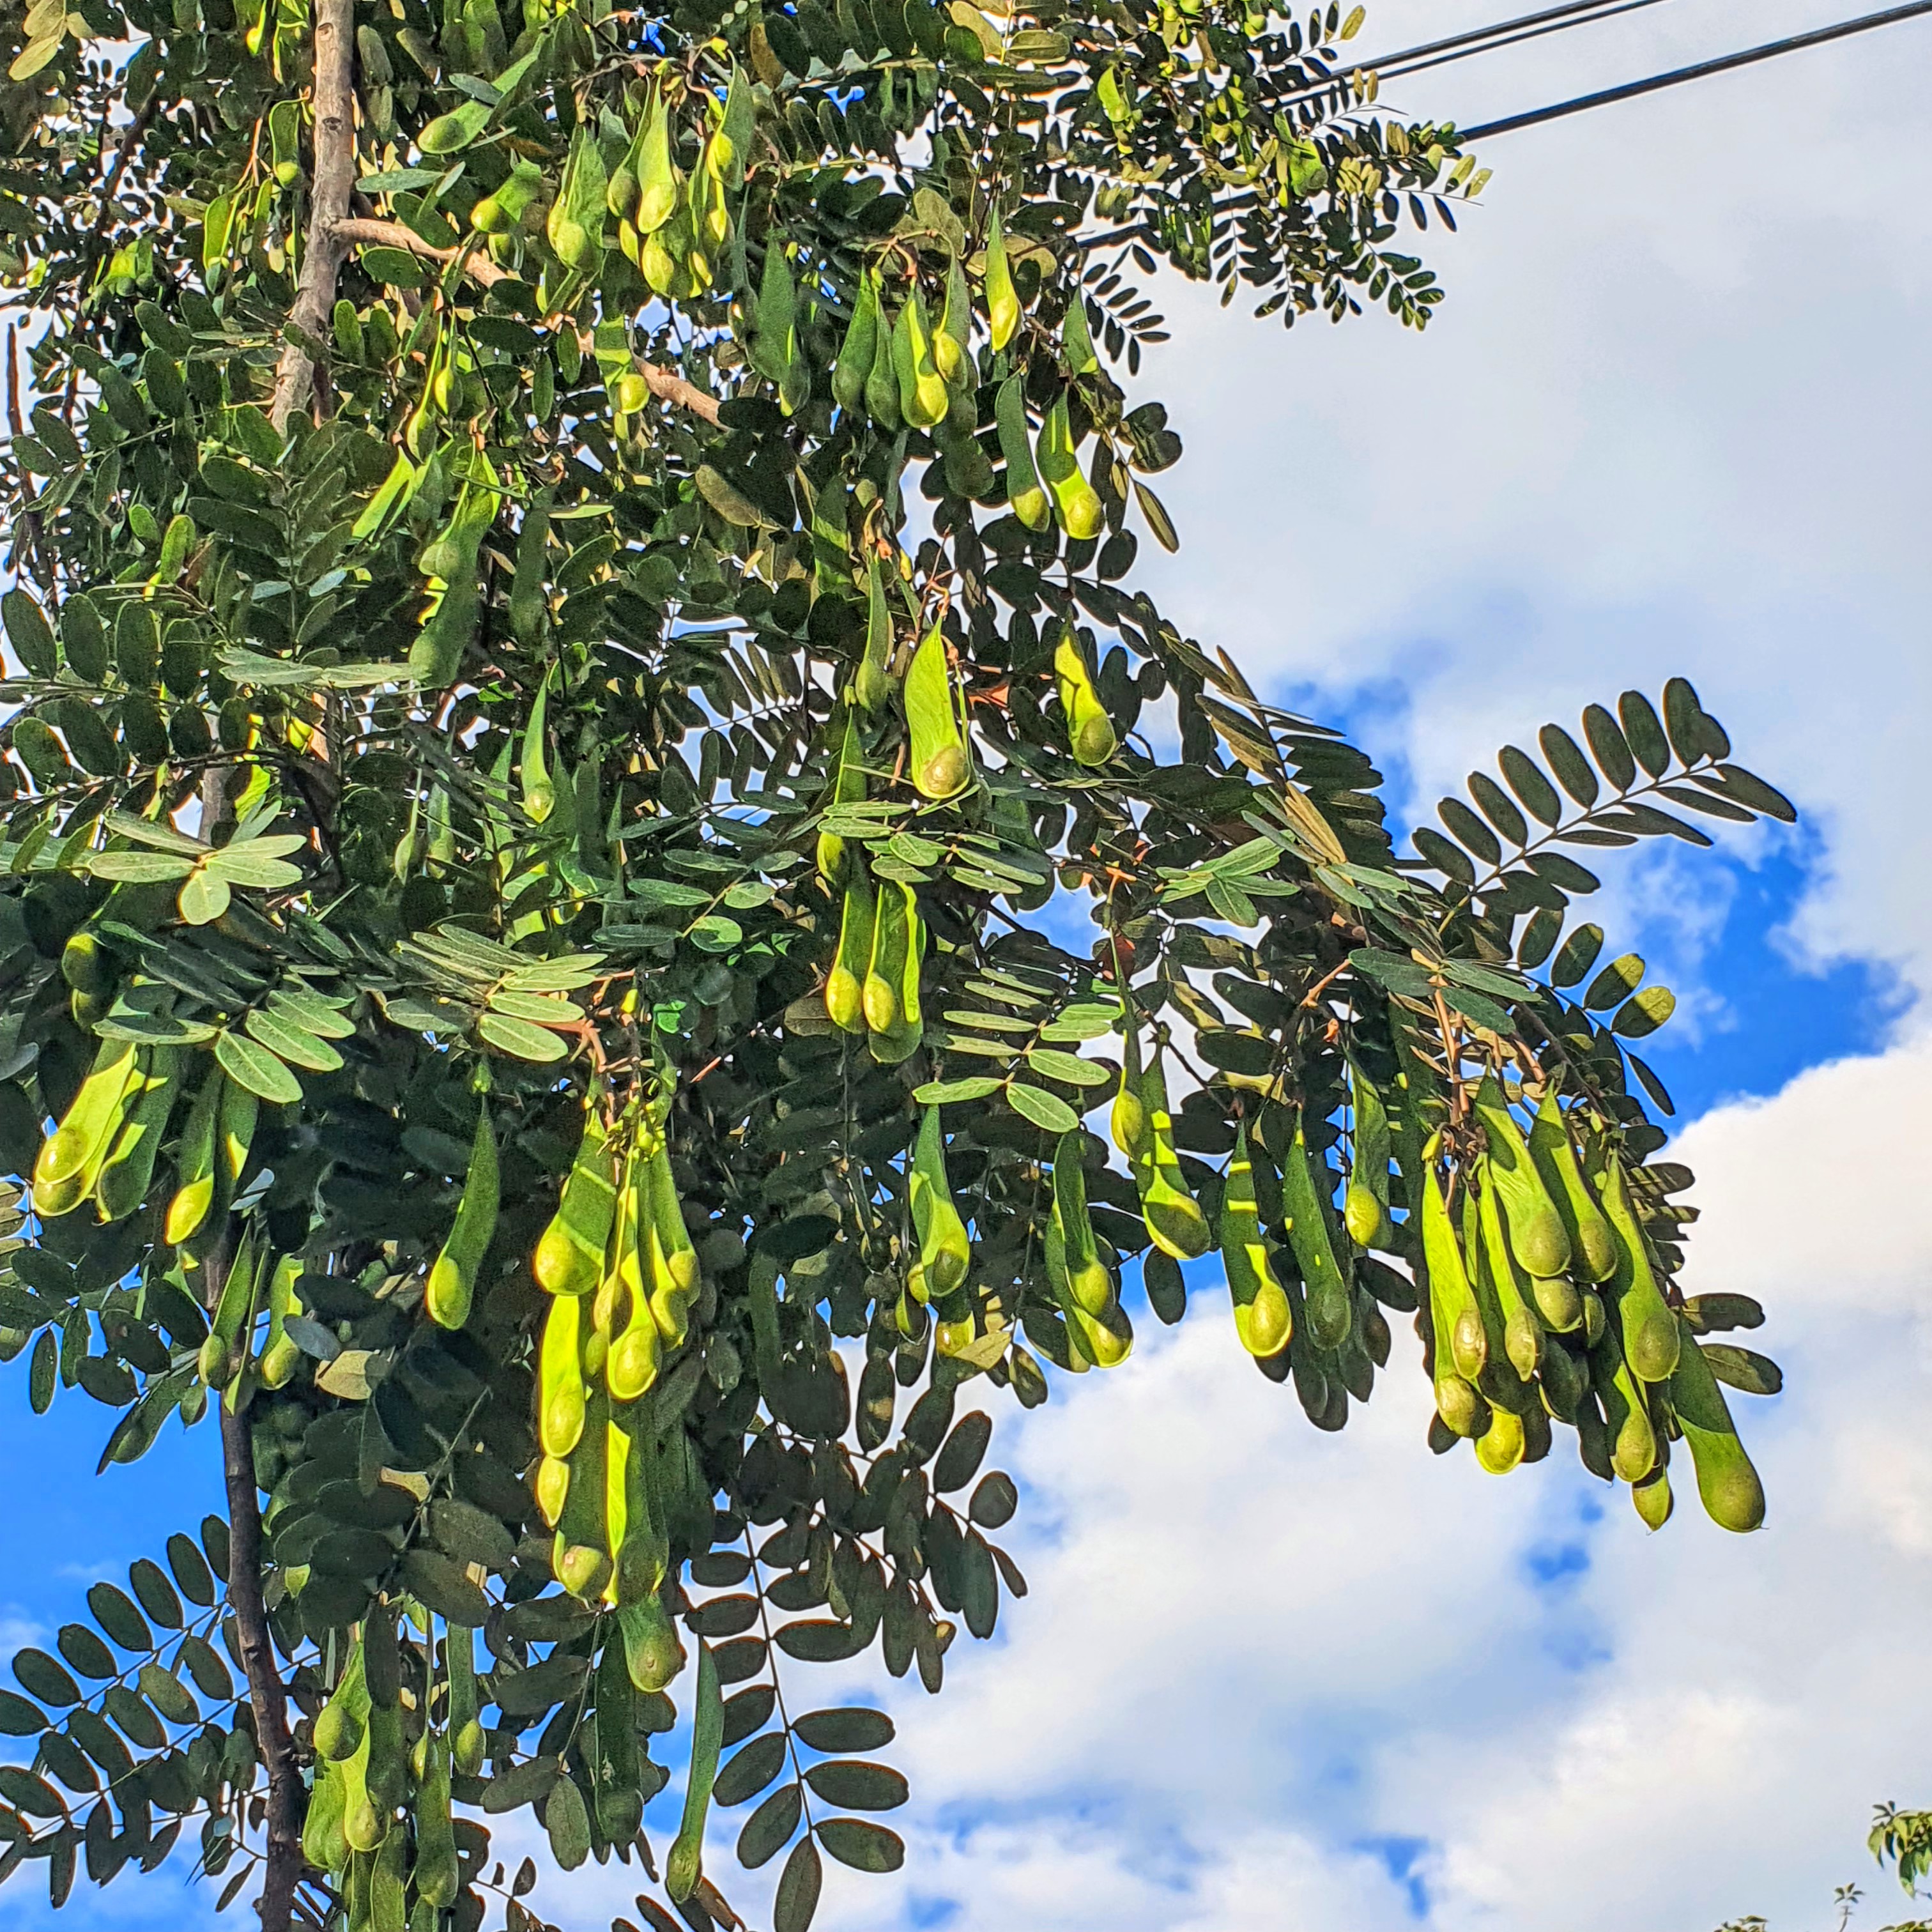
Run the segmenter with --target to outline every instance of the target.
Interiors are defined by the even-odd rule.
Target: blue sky
[[[1021,1420],[998,1407],[994,1454],[1023,1484],[1012,1546],[1034,1587],[988,1646],[956,1646],[941,1700],[894,1686],[911,1856],[899,1880],[832,1881],[820,1922],[856,1932],[926,1926],[1036,1932],[1700,1932],[1750,1911],[1781,1932],[1822,1932],[1834,1883],[1857,1876],[1875,1892],[1854,1926],[1894,1918],[1862,1843],[1874,1801],[1932,1801],[1932,1692],[1912,1668],[1932,1589],[1932,1334],[1923,990],[1932,976],[1932,822],[1917,803],[1931,710],[1924,320],[1932,277],[1932,215],[1912,194],[1928,22],[1496,143],[1486,205],[1432,249],[1450,300],[1422,340],[1376,320],[1281,332],[1178,296],[1176,344],[1140,387],[1168,400],[1189,454],[1162,489],[1185,547],[1154,568],[1167,608],[1286,700],[1351,729],[1412,817],[1508,740],[1682,671],[1752,764],[1798,801],[1803,824],[1608,872],[1600,916],[1617,945],[1642,951],[1684,1003],[1648,1055],[1674,1091],[1706,1216],[1691,1239],[1691,1286],[1760,1294],[1789,1391],[1744,1419],[1772,1500],[1764,1532],[1726,1538],[1686,1503],[1661,1535],[1559,1459],[1499,1483],[1423,1450],[1421,1378],[1401,1376],[1340,1438],[1318,1437],[1239,1358],[1210,1292],[1179,1331],[1144,1334],[1132,1361]],[[90,1480],[106,1413],[74,1392],[35,1421],[18,1367],[0,1373],[0,1444],[15,1490],[0,1532],[0,1615],[44,1629],[214,1496],[210,1430]],[[1853,11],[1814,0],[1706,0],[1404,85],[1400,106],[1469,122]],[[1454,0],[1381,0],[1362,45],[1405,44],[1503,11]],[[121,1882],[64,1918],[73,1928],[194,1923],[187,1895]],[[589,1870],[539,1895],[547,1917],[580,1928],[628,1907],[620,1875]],[[0,1924],[43,1924],[17,1881],[0,1900]]]

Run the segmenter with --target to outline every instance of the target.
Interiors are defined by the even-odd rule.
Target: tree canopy
[[[1789,813],[1682,681],[1542,730],[1399,845],[1370,760],[1329,728],[1276,707],[1133,584],[1140,542],[1178,540],[1149,478],[1182,454],[1161,404],[1127,394],[1168,336],[1153,291],[1171,272],[1287,322],[1378,307],[1420,329],[1442,293],[1408,238],[1444,227],[1484,179],[1453,130],[1382,118],[1336,6],[1296,19],[1222,0],[974,4],[452,0],[42,0],[8,15],[0,122],[0,271],[14,307],[0,875],[0,1164],[12,1173],[0,1333],[40,1409],[74,1387],[115,1412],[102,1467],[142,1456],[174,1418],[222,1454],[228,1516],[172,1532],[0,1690],[0,1877],[41,1869],[56,1904],[181,1844],[264,1923],[416,1931],[538,1922],[490,1855],[490,1821],[532,1807],[560,1864],[634,1858],[653,1928],[738,1924],[717,1851],[730,1814],[742,1865],[778,1868],[773,1924],[802,1932],[830,1858],[880,1872],[902,1860],[882,1713],[808,1708],[809,1666],[868,1654],[938,1691],[958,1624],[983,1638],[1024,1580],[997,1542],[1017,1490],[987,1460],[995,1408],[1128,1356],[1135,1310],[1176,1322],[1190,1290],[1231,1300],[1232,1347],[1333,1430],[1400,1354],[1389,1315],[1412,1316],[1437,1405],[1429,1444],[1502,1472],[1547,1454],[1558,1427],[1660,1525],[1678,1442],[1718,1522],[1754,1528],[1763,1501],[1720,1389],[1776,1387],[1764,1358],[1706,1336],[1761,1321],[1754,1303],[1678,1292],[1688,1172],[1658,1157],[1669,1096],[1634,1051],[1672,1001],[1570,908],[1598,883],[1575,854]],[[676,1836],[651,1846],[643,1815],[685,1766]]]

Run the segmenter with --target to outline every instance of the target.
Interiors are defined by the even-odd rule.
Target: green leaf
[[[494,1012],[485,1012],[477,1020],[476,1031],[488,1044],[517,1059],[540,1064],[555,1062],[566,1057],[568,1045],[555,1033],[529,1022]]]
[[[214,1581],[202,1552],[190,1538],[178,1532],[170,1536],[166,1548],[169,1565],[182,1594],[192,1602],[203,1607],[212,1607],[215,1601]]]
[[[857,1870],[879,1874],[899,1870],[904,1860],[904,1844],[896,1832],[868,1821],[841,1818],[822,1821],[815,1826],[815,1834],[826,1852],[838,1861]],[[822,1771],[830,1767],[822,1766],[814,1768]]]
[[[1078,1125],[1079,1117],[1069,1104],[1045,1090],[1015,1081],[1006,1086],[1006,1097],[1014,1111],[1045,1131],[1058,1136],[1070,1131]]]
[[[969,1504],[968,1513],[970,1520],[982,1528],[998,1528],[1010,1520],[1017,1508],[1017,1488],[1009,1474],[998,1470],[988,1473],[976,1486]]]
[[[815,1752],[842,1754],[880,1749],[892,1742],[896,1734],[892,1720],[884,1712],[864,1707],[844,1707],[809,1712],[794,1721],[793,1729],[800,1740]]]
[[[1026,1049],[1024,1057],[1034,1072],[1044,1077],[1084,1088],[1109,1085],[1115,1077],[1106,1069],[1073,1054],[1046,1046],[1034,1046]]]
[[[190,926],[205,926],[220,919],[226,913],[231,899],[230,887],[226,880],[212,874],[204,866],[193,871],[183,883],[177,898],[182,919]]]
[[[174,1676],[157,1664],[151,1662],[142,1666],[137,1677],[140,1690],[168,1723],[183,1726],[200,1723],[202,1714],[194,1697]]]
[[[233,886],[268,890],[280,890],[300,884],[302,875],[300,868],[260,848],[283,841],[264,840],[231,845],[212,851],[203,862],[203,869],[208,875]]]
[[[712,1797],[716,1804],[729,1808],[746,1802],[766,1788],[783,1768],[788,1748],[785,1735],[782,1730],[768,1732],[745,1744],[724,1765],[714,1785]]]
[[[857,1810],[880,1810],[897,1808],[907,1802],[910,1792],[905,1779],[901,1773],[884,1765],[856,1760],[835,1759],[814,1764],[806,1769],[804,1778],[814,1793],[830,1804]],[[865,1868],[888,1870],[894,1868],[885,1865]],[[828,1844],[836,1857],[843,1856]]]
[[[150,1558],[139,1558],[130,1568],[130,1580],[135,1596],[148,1618],[166,1629],[177,1630],[183,1627],[184,1619],[179,1599],[164,1572]]]
[[[1696,1346],[1717,1379],[1744,1393],[1766,1397],[1781,1393],[1784,1381],[1781,1370],[1774,1360],[1755,1352],[1735,1345],[1700,1342],[1690,1345]]]
[[[1586,708],[1582,717],[1586,739],[1598,766],[1617,792],[1627,792],[1635,778],[1637,766],[1616,719],[1602,706],[1593,704]]]
[[[49,1720],[34,1705],[13,1691],[0,1689],[0,1735],[14,1736],[32,1736],[47,1728]]]
[[[88,860],[87,868],[94,877],[121,882],[142,884],[167,883],[187,878],[196,868],[193,860],[160,852],[112,850],[96,854]]]
[[[1586,991],[1582,1003],[1587,1011],[1601,1011],[1615,1005],[1635,991],[1642,982],[1646,964],[1641,956],[1633,953],[1620,956],[1599,971]]]
[[[12,1662],[14,1674],[23,1688],[40,1702],[56,1709],[81,1702],[81,1690],[66,1669],[50,1654],[34,1647],[18,1652]]]
[[[1562,788],[1577,804],[1587,810],[1595,803],[1600,791],[1597,776],[1588,758],[1571,736],[1559,726],[1552,724],[1543,727],[1538,742]]]
[[[946,1081],[928,1082],[914,1090],[913,1099],[920,1106],[957,1104],[986,1098],[999,1091],[1004,1082],[991,1076],[980,1076]]]
[[[1546,825],[1554,827],[1563,816],[1562,800],[1543,771],[1528,755],[1514,746],[1508,746],[1499,754],[1498,762],[1510,789],[1528,812]]]
[[[841,1661],[859,1654],[866,1646],[863,1632],[848,1623],[830,1618],[797,1620],[780,1627],[773,1634],[773,1642],[788,1655],[807,1661],[821,1662]]]
[[[91,1586],[86,1596],[91,1612],[112,1641],[123,1649],[142,1653],[153,1648],[152,1633],[134,1601],[116,1586],[104,1581]]]
[[[1611,1023],[1612,1031],[1621,1037],[1634,1040],[1644,1038],[1665,1023],[1674,1011],[1676,1000],[1669,989],[1658,984],[1642,988],[1617,1011]]]
[[[1521,814],[1498,785],[1486,774],[1480,772],[1470,774],[1468,786],[1483,814],[1510,845],[1520,848],[1528,842],[1528,826]]]
[[[478,1563],[495,1572],[508,1573],[514,1562],[515,1540],[497,1517],[459,1497],[437,1498],[429,1508],[430,1533],[442,1550],[460,1563]]]
[[[1672,751],[1663,727],[1653,706],[1641,693],[1630,690],[1624,693],[1618,700],[1618,714],[1624,738],[1638,763],[1652,778],[1660,777],[1670,767]]]
[[[753,1811],[740,1833],[736,1850],[740,1862],[748,1869],[757,1869],[766,1863],[790,1840],[801,1820],[802,1805],[801,1788],[794,1780],[771,1792]]]
[[[226,1664],[212,1647],[203,1638],[191,1634],[183,1639],[178,1654],[178,1663],[187,1669],[202,1694],[218,1702],[224,1702],[233,1694],[234,1683]]]
[[[932,1484],[934,1494],[946,1494],[964,1487],[976,1474],[990,1442],[993,1426],[989,1415],[976,1410],[958,1419],[935,1460],[932,1470]]]
[[[1600,952],[1605,937],[1601,928],[1596,925],[1587,923],[1576,928],[1564,944],[1550,969],[1550,982],[1562,988],[1577,984],[1589,970]]]
[[[1478,875],[1474,865],[1462,848],[1430,826],[1418,827],[1412,835],[1412,840],[1417,850],[1430,866],[1465,886],[1473,886]]]
[[[100,1638],[86,1626],[76,1623],[63,1626],[57,1635],[57,1646],[68,1664],[84,1676],[103,1680],[117,1677],[119,1670],[113,1656]]]
[[[1462,800],[1447,796],[1438,802],[1438,815],[1454,838],[1486,865],[1494,866],[1502,860],[1502,848],[1493,831]]]
[[[772,1932],[808,1932],[819,1898],[823,1880],[823,1868],[814,1839],[808,1835],[795,1846],[782,1873],[773,1904]]]
[[[232,1080],[263,1100],[280,1104],[292,1104],[301,1101],[303,1090],[296,1078],[272,1052],[248,1036],[225,1029],[215,1037],[214,1052],[216,1060]]]
[[[408,1589],[428,1609],[452,1624],[475,1628],[487,1622],[490,1606],[482,1591],[455,1562],[438,1551],[418,1546],[405,1552],[400,1566],[401,1576]]]
[[[248,1034],[282,1060],[317,1072],[332,1072],[343,1066],[343,1056],[330,1045],[286,1021],[273,1011],[256,1008],[246,1015],[244,1023]]]

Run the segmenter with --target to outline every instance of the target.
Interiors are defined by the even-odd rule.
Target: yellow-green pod
[[[1112,758],[1118,747],[1118,736],[1111,718],[1102,701],[1077,633],[1071,625],[1063,625],[1054,660],[1058,692],[1067,724],[1070,750],[1077,762],[1090,769],[1103,766]]]
[[[538,1436],[544,1453],[554,1458],[567,1457],[580,1438],[584,1426],[586,1390],[580,1364],[584,1300],[574,1294],[554,1297],[548,1308],[540,1344],[538,1364]]]
[[[1164,1075],[1157,1053],[1142,1076],[1142,1097],[1148,1120],[1148,1154],[1136,1172],[1144,1222],[1154,1244],[1178,1261],[1197,1258],[1212,1247],[1212,1234],[1202,1211],[1187,1190],[1173,1142],[1172,1124]]]
[[[500,1181],[496,1150],[487,1106],[480,1109],[466,1181],[450,1235],[430,1272],[425,1293],[425,1307],[434,1321],[447,1329],[460,1328],[467,1320],[483,1261],[495,1229],[500,1205]]]
[[[1745,1533],[1760,1527],[1765,1515],[1765,1497],[1761,1482],[1738,1437],[1721,1390],[1694,1338],[1686,1334],[1670,1382],[1672,1406],[1693,1456],[1700,1498],[1713,1522],[1734,1532]]]
[[[1625,1356],[1632,1370],[1646,1384],[1668,1380],[1676,1368],[1681,1349],[1678,1320],[1664,1299],[1652,1265],[1648,1243],[1638,1220],[1620,1161],[1613,1152],[1608,1157],[1600,1184],[1605,1212],[1617,1243],[1617,1266],[1609,1289],[1616,1304]]]
[[[1052,494],[1054,511],[1067,535],[1077,541],[1096,538],[1105,524],[1104,508],[1096,493],[1082,472],[1071,437],[1070,417],[1064,392],[1052,404],[1042,424],[1037,444],[1037,470]]]
[[[902,695],[909,736],[909,762],[914,783],[923,796],[935,801],[951,798],[964,789],[970,777],[970,760],[958,710],[945,638],[938,625],[933,626],[914,652],[904,679]]]
[[[887,1034],[901,1025],[905,1018],[902,1004],[910,938],[906,896],[890,882],[877,898],[868,968],[862,988],[862,1009],[866,1026],[873,1034]]]
[[[934,359],[932,326],[920,288],[915,280],[892,332],[892,364],[898,380],[899,410],[905,422],[915,428],[929,429],[946,419],[950,404],[948,387]]]
[[[926,1106],[908,1172],[909,1201],[919,1241],[925,1293],[920,1298],[945,1298],[964,1283],[970,1268],[971,1246],[953,1197],[946,1169],[939,1106]]]
[[[1292,1312],[1287,1293],[1274,1273],[1268,1244],[1260,1225],[1251,1148],[1244,1121],[1240,1126],[1223,1184],[1219,1240],[1240,1340],[1244,1348],[1258,1360],[1274,1359],[1290,1345],[1293,1334]]]
[[[1012,339],[1021,320],[1021,305],[1012,276],[999,213],[996,207],[991,215],[986,251],[984,283],[992,346],[996,352],[1004,350]]]
[[[55,1133],[44,1142],[36,1159],[32,1178],[34,1210],[45,1218],[69,1212],[89,1195],[120,1127],[127,1108],[144,1078],[142,1053],[132,1042],[103,1040],[93,1066]]]
[[[1009,507],[1022,524],[1036,532],[1046,529],[1052,520],[1052,506],[1036,470],[1029,437],[1023,379],[1016,373],[1008,376],[995,394],[994,420],[1001,454],[1006,466],[1006,485]]]
[[[1304,1286],[1310,1337],[1317,1347],[1330,1350],[1340,1348],[1348,1336],[1353,1322],[1353,1298],[1334,1247],[1322,1197],[1314,1178],[1318,1166],[1325,1181],[1328,1166],[1309,1155],[1302,1120],[1298,1116],[1294,1135],[1282,1162],[1282,1199],[1289,1241]]]
[[[863,989],[872,957],[875,902],[871,880],[862,860],[853,864],[844,888],[838,950],[827,977],[824,996],[827,1012],[836,1024],[847,1032],[862,1034],[867,1028]]]
[[[860,706],[869,712],[877,712],[889,702],[896,684],[890,668],[894,646],[893,628],[884,585],[880,561],[875,550],[867,556],[868,620],[863,654],[855,676],[854,692]]]
[[[214,1203],[216,1186],[217,1129],[225,1076],[218,1065],[211,1068],[198,1090],[182,1131],[176,1154],[176,1188],[164,1219],[164,1239],[169,1245],[178,1245],[190,1239],[204,1226]]]
[[[538,1286],[551,1294],[574,1296],[592,1292],[599,1280],[616,1202],[616,1149],[595,1105],[587,1107],[579,1148],[560,1194],[558,1210],[539,1238],[532,1256],[532,1273]]]

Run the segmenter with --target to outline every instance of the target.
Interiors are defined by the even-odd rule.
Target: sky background
[[[1426,1384],[1400,1373],[1334,1438],[1246,1366],[1214,1294],[1175,1331],[1144,1323],[1133,1362],[1022,1418],[1000,1402],[994,1455],[1022,1484],[1010,1543],[1032,1587],[988,1645],[956,1644],[941,1702],[892,1686],[910,1856],[894,1880],[832,1874],[818,1922],[839,1932],[1702,1932],[1749,1912],[1779,1932],[1826,1932],[1835,1884],[1865,1883],[1858,1929],[1908,1915],[1862,1847],[1874,1802],[1932,1802],[1932,1684],[1919,1663],[1932,1611],[1932,1197],[1922,1096],[1932,1076],[1932,817],[1921,808],[1928,702],[1928,398],[1923,345],[1932,224],[1918,181],[1930,20],[1490,143],[1496,180],[1456,235],[1426,238],[1450,297],[1422,338],[1382,317],[1281,330],[1171,290],[1177,338],[1135,388],[1167,401],[1189,455],[1162,484],[1184,548],[1148,566],[1157,595],[1186,629],[1232,652],[1270,695],[1347,728],[1378,760],[1406,823],[1508,739],[1682,673],[1803,821],[1618,866],[1594,914],[1681,997],[1652,1058],[1676,1093],[1701,1208],[1684,1286],[1760,1296],[1788,1393],[1737,1406],[1771,1498],[1762,1532],[1729,1538],[1687,1503],[1660,1535],[1562,1456],[1503,1482],[1424,1450]],[[34,1422],[19,1366],[0,1374],[0,1636],[46,1633],[214,1489],[203,1437],[89,1481],[105,1415],[77,1394]],[[1386,106],[1467,124],[1850,14],[1852,0],[1670,0],[1623,20],[1388,86]],[[205,1897],[125,1879],[62,1916],[74,1930],[207,1922]],[[1378,0],[1357,46],[1370,54],[1480,22],[1502,6]],[[628,1906],[625,1872],[590,1868],[539,1893],[545,1916],[578,1932]],[[50,1916],[18,1884],[0,1897],[0,1928],[40,1928]],[[801,1695],[836,1702],[838,1672],[818,1670]],[[726,1888],[765,1923],[756,1882]]]

